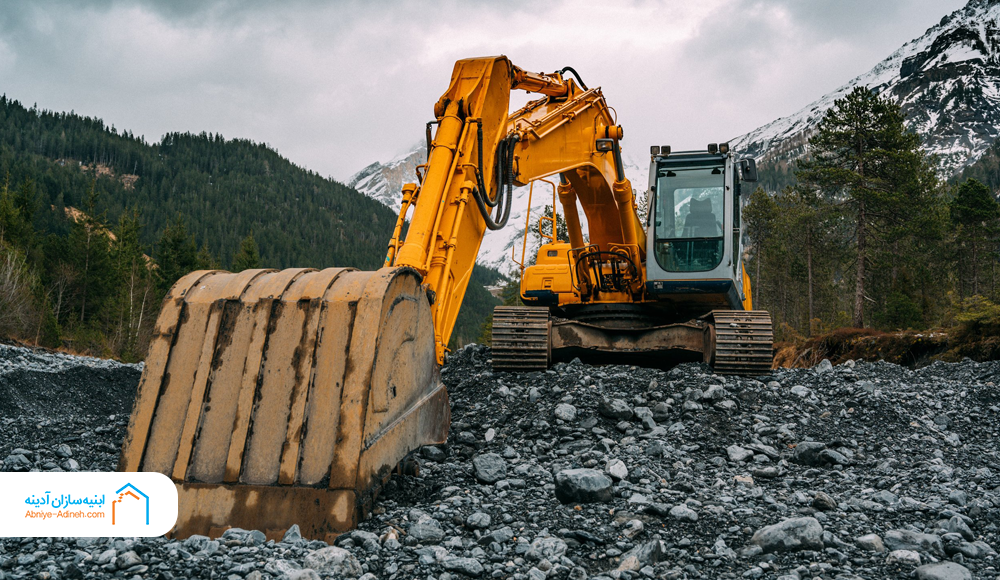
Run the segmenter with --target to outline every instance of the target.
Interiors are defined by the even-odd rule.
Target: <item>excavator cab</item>
[[[748,285],[744,284],[742,265],[741,186],[748,180],[740,174],[741,163],[736,162],[725,145],[722,153],[716,145],[706,150],[652,155],[650,171],[650,208],[647,225],[647,291],[654,300],[671,303],[680,310],[694,309],[696,314],[705,309],[751,310]]]
[[[753,159],[736,160],[726,144],[713,144],[701,151],[672,152],[669,147],[652,147],[647,218],[639,227],[640,252],[631,252],[623,216],[620,237],[610,241],[605,233],[609,215],[629,208],[630,198],[616,194],[623,189],[615,182],[615,195],[601,195],[592,182],[575,185],[572,172],[559,189],[569,224],[575,211],[572,193],[577,193],[591,222],[590,243],[579,245],[569,243],[565,261],[548,257],[557,246],[555,242],[541,246],[535,265],[522,267],[521,294],[525,307],[497,307],[494,313],[493,364],[497,370],[541,370],[554,361],[579,357],[588,361],[668,367],[685,362],[707,362],[719,373],[757,375],[770,371],[773,337],[769,313],[753,310],[750,281],[743,267],[741,196],[743,184],[756,181],[756,168]],[[616,141],[609,150],[620,157]]]

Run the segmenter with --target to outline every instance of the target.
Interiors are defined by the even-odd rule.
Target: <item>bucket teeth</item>
[[[355,526],[392,468],[417,446],[445,441],[449,422],[447,395],[436,364],[431,309],[417,272],[404,268],[387,268],[374,272],[333,269],[248,270],[240,273],[196,272],[183,277],[168,293],[156,325],[121,456],[120,471],[158,471],[173,478],[180,494],[176,536],[219,533],[227,527],[260,529],[276,534],[298,523],[304,536],[320,539]]]

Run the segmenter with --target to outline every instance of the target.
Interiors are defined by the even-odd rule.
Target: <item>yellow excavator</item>
[[[568,229],[568,241],[551,234],[531,266],[523,266],[521,290],[526,306],[496,308],[493,327],[493,365],[497,370],[544,369],[554,360],[574,356],[666,366],[688,360],[707,361],[719,372],[761,374],[770,369],[772,337],[768,314],[751,310],[751,288],[741,262],[740,183],[756,180],[753,160],[734,161],[725,143],[700,152],[672,153],[668,146],[651,148],[650,208],[643,219],[623,170],[619,141],[624,137],[599,88],[588,89],[571,67],[549,75],[526,72],[502,56],[457,61],[447,90],[434,106],[434,120],[427,124],[428,160],[417,171],[418,183],[403,186],[401,207],[383,269],[369,272],[345,268],[191,272],[169,290],[156,324],[118,466],[121,471],[156,471],[171,477],[179,490],[179,514],[174,536],[219,535],[229,527],[263,530],[271,538],[297,523],[304,537],[330,540],[365,518],[381,485],[419,446],[446,442],[450,419],[448,395],[438,373],[485,231],[504,227],[510,216],[513,188],[558,175],[557,194]],[[514,113],[509,112],[509,96],[514,88],[542,95]],[[588,233],[583,234],[578,206],[586,216]]]

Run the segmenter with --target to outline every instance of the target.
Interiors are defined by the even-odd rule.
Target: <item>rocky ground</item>
[[[0,578],[145,578],[306,579],[325,577],[460,579],[468,577],[529,579],[638,578],[921,579],[1000,578],[995,547],[1000,545],[1000,463],[997,446],[1000,412],[1000,363],[937,363],[915,371],[885,363],[822,364],[810,369],[779,370],[757,380],[716,376],[701,365],[686,365],[667,372],[633,367],[561,364],[542,374],[491,373],[487,348],[471,346],[453,355],[442,372],[453,402],[450,444],[420,451],[421,476],[394,478],[384,491],[372,518],[333,545],[301,539],[293,528],[281,542],[265,541],[262,533],[231,529],[222,539],[16,538],[0,539]],[[4,470],[113,469],[140,368],[101,361],[39,354],[0,345],[0,452]]]

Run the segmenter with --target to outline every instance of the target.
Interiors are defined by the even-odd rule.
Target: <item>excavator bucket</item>
[[[191,272],[177,282],[165,298],[146,361],[119,463],[119,471],[156,471],[173,478],[179,493],[178,521],[172,535],[183,538],[196,533],[216,537],[229,527],[262,530],[271,538],[297,523],[304,537],[327,540],[354,527],[366,515],[379,488],[405,456],[421,445],[445,442],[449,424],[449,404],[436,361],[430,302],[417,271],[407,268],[386,268],[371,272],[332,267],[321,271],[306,269]]]

